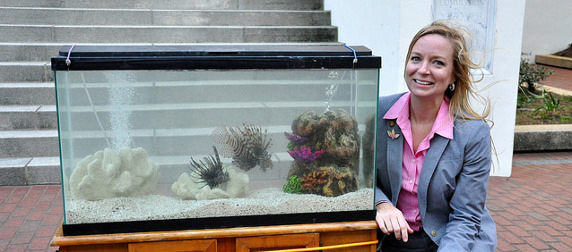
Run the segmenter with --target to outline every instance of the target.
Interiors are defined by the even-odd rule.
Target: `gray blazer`
[[[454,125],[454,136],[452,140],[436,135],[431,141],[420,176],[418,188],[418,199],[423,229],[439,247],[439,251],[495,251],[497,242],[496,237],[496,226],[490,214],[485,206],[489,174],[491,167],[490,131],[486,123],[481,120],[455,120]],[[377,130],[377,173],[376,202],[383,201],[389,201],[396,205],[401,186],[402,170],[403,134],[397,124],[383,118],[386,112],[403,94],[398,94],[380,98],[379,103]],[[394,131],[402,137],[393,139],[388,136],[388,131]]]

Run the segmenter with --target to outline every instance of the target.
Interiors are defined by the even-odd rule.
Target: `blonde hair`
[[[484,120],[490,112],[490,104],[486,99],[475,91],[473,84],[481,81],[482,77],[477,80],[473,79],[472,69],[480,69],[480,65],[472,61],[470,57],[472,53],[467,49],[470,45],[471,39],[470,33],[466,29],[459,26],[454,26],[443,20],[439,20],[434,22],[420,30],[413,38],[409,47],[406,59],[406,64],[410,57],[412,49],[415,44],[421,37],[431,34],[436,34],[442,36],[452,42],[454,50],[453,55],[454,60],[453,67],[454,82],[456,87],[454,91],[446,90],[445,95],[450,99],[449,106],[449,111],[454,118],[471,119],[479,119]],[[479,113],[474,110],[470,104],[469,99],[472,97],[483,103],[485,107],[483,112]]]
[[[438,20],[423,28],[414,36],[409,47],[406,59],[406,64],[410,57],[412,49],[415,44],[421,37],[431,34],[437,34],[451,41],[454,49],[453,56],[454,60],[453,67],[454,82],[456,87],[454,91],[451,91],[447,88],[444,95],[450,99],[449,106],[450,115],[455,119],[459,118],[469,120],[482,120],[488,123],[491,129],[494,123],[486,118],[490,112],[490,102],[476,91],[473,84],[481,81],[483,77],[477,80],[473,79],[472,69],[481,70],[481,64],[473,62],[470,57],[471,53],[468,49],[469,43],[472,42],[470,34],[466,29],[460,26],[453,26],[453,24],[444,20]],[[468,98],[472,98],[484,105],[484,109],[482,113],[476,112],[472,107]],[[490,138],[491,152],[496,158],[498,164],[498,157],[495,145],[491,136]],[[492,171],[496,170],[492,161]]]

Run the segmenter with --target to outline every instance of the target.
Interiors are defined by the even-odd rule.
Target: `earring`
[[[455,88],[455,83],[453,83],[448,86],[448,87],[451,92],[453,92],[454,91],[456,87]]]

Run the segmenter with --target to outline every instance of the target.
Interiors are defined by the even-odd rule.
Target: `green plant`
[[[526,86],[528,90],[533,93],[536,92],[535,84],[539,83],[540,81],[544,80],[554,73],[554,71],[550,70],[546,67],[533,64],[527,62],[529,61],[525,59],[521,59],[520,65],[519,76],[519,86]]]
[[[543,106],[536,109],[536,111],[543,110],[548,113],[551,113],[555,111],[559,108],[560,103],[560,99],[553,96],[552,93],[548,93],[544,90],[542,90],[542,96]]]
[[[547,119],[552,117],[554,113],[559,107],[560,103],[560,99],[553,96],[552,93],[548,93],[544,90],[542,90],[542,106],[537,108],[536,108],[534,112],[540,115],[542,119]]]
[[[519,125],[544,124],[568,124],[572,123],[572,96],[552,93],[548,91],[544,93],[532,94],[525,88],[519,91],[518,96],[518,106],[516,114],[516,124]]]
[[[568,124],[572,123],[572,116],[565,115],[561,115],[560,118],[560,123],[567,124]]]

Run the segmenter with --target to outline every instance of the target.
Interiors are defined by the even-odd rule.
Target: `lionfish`
[[[204,158],[204,163],[202,160],[196,161],[191,157],[190,163],[192,172],[191,176],[202,180],[198,183],[204,183],[206,184],[200,188],[202,188],[207,185],[212,189],[216,188],[221,184],[230,180],[228,172],[224,171],[223,166],[221,161],[217,150],[214,145],[213,148],[215,154],[214,158],[212,155]],[[192,175],[196,174],[195,176]]]
[[[273,164],[271,158],[272,154],[268,152],[271,145],[271,138],[267,136],[267,130],[262,131],[260,127],[250,124],[243,123],[243,127],[218,127],[213,131],[212,135],[216,143],[223,145],[222,151],[223,156],[234,159],[232,163],[244,171],[248,171],[258,165],[264,173],[268,168],[272,168]]]

